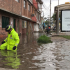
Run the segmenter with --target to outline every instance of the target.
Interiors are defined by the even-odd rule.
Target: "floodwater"
[[[70,70],[70,64],[69,66],[70,62],[70,40],[69,40],[53,41],[53,43],[46,44],[42,44],[41,46],[37,44],[37,41],[36,41],[38,37],[42,35],[43,34],[35,33],[34,36],[29,35],[27,36],[20,36],[20,43],[18,47],[18,50],[16,51],[1,51],[0,49],[0,70]]]

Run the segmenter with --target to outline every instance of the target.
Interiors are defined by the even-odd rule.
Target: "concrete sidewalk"
[[[57,34],[54,32],[53,31],[52,36],[61,35],[70,35],[70,32],[59,32],[59,34]]]

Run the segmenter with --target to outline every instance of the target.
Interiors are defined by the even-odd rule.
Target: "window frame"
[[[23,6],[26,10],[27,7],[27,3],[26,0],[24,0],[23,2]]]
[[[27,21],[23,20],[22,21],[22,26],[23,30],[25,28],[27,28]]]
[[[31,6],[32,5],[28,4],[28,11],[31,11]]]
[[[6,26],[10,24],[10,18],[6,16],[2,16],[2,29],[6,27]]]

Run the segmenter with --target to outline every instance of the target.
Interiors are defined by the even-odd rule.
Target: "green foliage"
[[[55,19],[56,21],[56,13],[54,13],[52,17],[54,21]]]
[[[55,19],[56,21],[56,13],[54,13],[52,17],[54,21]],[[61,13],[59,13],[59,18],[61,15]]]
[[[45,23],[47,26],[49,23],[49,21],[46,20]]]
[[[25,34],[28,35],[28,33]]]
[[[67,39],[70,39],[70,35],[60,35],[60,37],[63,37]]]
[[[49,39],[51,38],[44,35],[43,35],[41,36],[37,39],[38,44],[39,43],[44,43],[44,44],[48,43],[52,43],[51,39]]]

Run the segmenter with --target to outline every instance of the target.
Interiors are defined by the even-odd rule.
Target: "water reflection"
[[[20,64],[20,59],[18,58],[17,51],[2,51],[1,49],[0,54],[0,67],[5,68],[5,67],[8,68],[12,68],[16,69],[20,67],[18,66],[22,64]]]
[[[43,33],[34,33],[34,35],[35,39],[36,39],[43,35]]]

